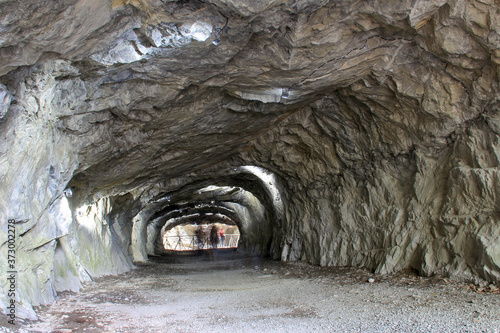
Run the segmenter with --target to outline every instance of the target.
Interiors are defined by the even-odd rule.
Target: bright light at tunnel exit
[[[217,243],[215,247],[221,249],[232,249],[237,248],[240,236],[239,228],[235,225],[230,225],[223,223],[210,223],[206,224],[186,224],[178,225],[164,232],[162,236],[162,241],[165,251],[191,251],[212,249],[213,245],[211,244],[210,235],[212,228],[216,227],[217,233]],[[222,230],[222,234],[219,232]]]

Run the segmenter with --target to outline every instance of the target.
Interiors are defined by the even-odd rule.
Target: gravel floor
[[[217,253],[211,258],[206,254],[198,256],[176,256],[157,258],[154,265],[140,267],[131,272],[118,276],[101,278],[86,285],[80,294],[63,293],[55,304],[37,309],[40,320],[36,322],[24,322],[14,331],[21,332],[315,332],[500,332],[500,296],[495,289],[479,292],[470,286],[451,282],[445,279],[425,279],[408,275],[376,276],[361,270],[316,267],[301,263],[284,263],[248,257],[241,257],[233,253]],[[12,330],[0,327],[0,333]]]

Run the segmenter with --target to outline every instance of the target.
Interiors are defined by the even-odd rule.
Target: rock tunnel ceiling
[[[498,81],[500,58],[500,12],[496,1],[344,1],[284,0],[264,1],[72,0],[63,2],[21,1],[0,2],[0,216],[2,227],[2,252],[7,250],[7,220],[16,219],[20,316],[34,316],[30,306],[51,302],[56,291],[78,289],[81,282],[98,275],[119,273],[130,269],[135,261],[147,260],[148,227],[161,219],[156,201],[169,197],[196,212],[196,203],[211,204],[196,191],[208,186],[235,187],[235,193],[212,192],[220,206],[250,229],[242,229],[243,248],[284,260],[302,260],[321,265],[359,266],[384,274],[411,267],[423,275],[437,274],[463,280],[498,282],[500,278],[499,176],[500,128]],[[271,187],[243,166],[258,166],[276,180]],[[74,192],[70,199],[62,194],[68,187]],[[5,307],[8,301],[2,291],[0,302]]]

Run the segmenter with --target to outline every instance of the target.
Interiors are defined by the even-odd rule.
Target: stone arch
[[[159,231],[171,218],[180,218],[194,214],[219,213],[227,217],[237,225],[240,230],[241,236],[240,242],[242,250],[266,256],[270,255],[276,257],[281,241],[281,233],[280,228],[284,218],[279,185],[274,175],[265,169],[253,166],[232,167],[226,171],[215,176],[208,176],[200,177],[175,190],[160,192],[149,200],[132,220],[132,255],[135,262],[141,262],[147,260],[147,256],[155,254],[155,244],[159,235]]]

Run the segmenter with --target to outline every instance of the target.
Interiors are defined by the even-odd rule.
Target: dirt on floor
[[[423,278],[409,274],[378,276],[359,269],[323,268],[301,263],[285,263],[254,257],[240,255],[233,251],[221,251],[213,253],[204,252],[197,255],[188,253],[151,258],[151,264],[139,267],[131,272],[117,276],[102,277],[86,284],[80,293],[61,293],[54,304],[37,308],[38,321],[18,321],[16,327],[3,322],[0,332],[124,332],[373,332],[500,332],[500,295],[496,286],[479,287],[437,278]]]

